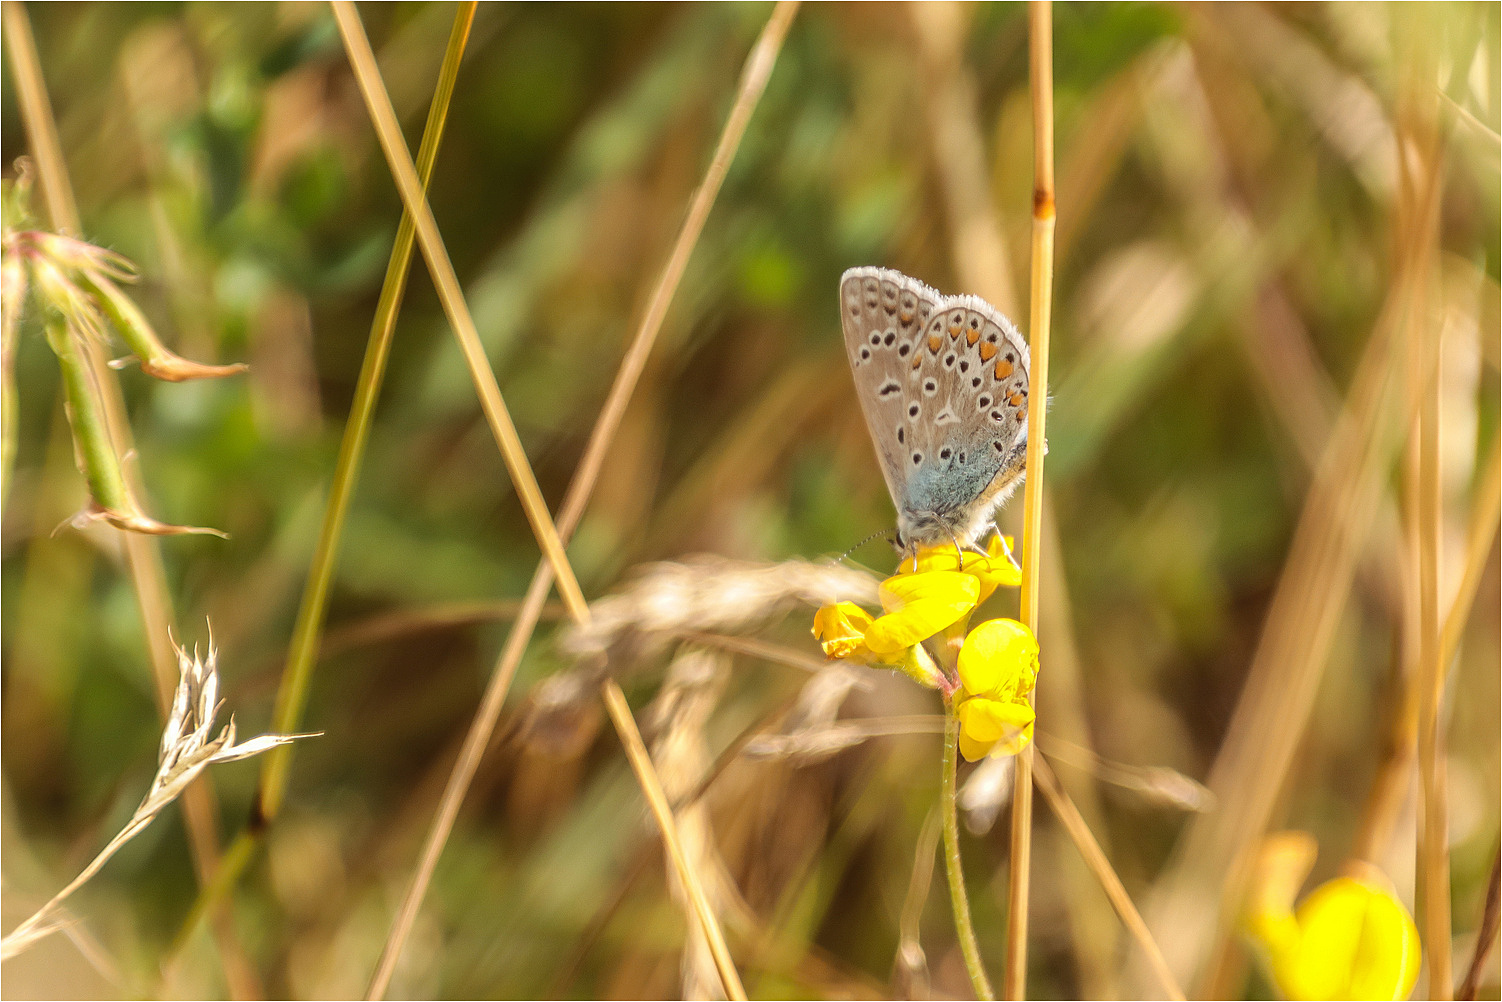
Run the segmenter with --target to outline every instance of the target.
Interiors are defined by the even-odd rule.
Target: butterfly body
[[[888,268],[865,267],[846,270],[840,284],[842,329],[858,397],[897,513],[898,545],[903,549],[951,542],[960,547],[972,545],[990,524],[995,511],[1021,481],[1025,464],[1030,361],[1027,346],[1014,325],[990,304],[974,296],[944,296],[923,283]]]

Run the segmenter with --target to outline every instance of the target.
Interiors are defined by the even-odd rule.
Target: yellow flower
[[[1418,979],[1420,948],[1417,927],[1382,872],[1358,861],[1347,865],[1347,874],[1328,881],[1309,894],[1293,911],[1290,899],[1313,861],[1313,841],[1302,833],[1281,833],[1266,840],[1254,876],[1247,927],[1265,951],[1273,979],[1283,995],[1292,1000],[1356,999],[1405,999]]]
[[[1029,629],[1022,623],[1008,619],[994,619],[978,625],[967,637],[957,659],[962,688],[957,694],[956,712],[961,725],[960,751],[969,762],[983,757],[1016,754],[1031,740],[1035,715],[1029,700],[1038,672],[1038,643]]]
[[[974,576],[981,585],[976,605],[982,604],[999,586],[1018,587],[1021,583],[1021,569],[1012,558],[1010,537],[996,535],[991,538],[986,556],[966,552],[962,556],[951,543],[920,550],[910,563],[904,560],[903,567],[912,567],[919,573],[938,570],[957,571]]]
[[[870,651],[865,644],[865,635],[874,620],[865,610],[851,602],[841,602],[835,605],[822,607],[815,614],[812,632],[819,641],[827,658],[838,659],[869,660]]]
[[[940,570],[895,576],[882,583],[878,592],[886,614],[875,620],[866,635],[867,644],[877,653],[891,653],[917,644],[965,619],[977,604],[981,584],[975,576],[958,572]]]
[[[950,658],[965,633],[973,610],[999,586],[1020,584],[1020,572],[1010,555],[1010,539],[993,538],[987,555],[964,554],[963,562],[953,546],[932,547],[919,552],[904,570],[882,582],[878,590],[884,613],[876,617],[850,602],[823,607],[815,615],[813,631],[828,658],[900,669],[928,687],[953,690],[954,678],[947,679],[920,644],[941,634]],[[975,717],[974,728],[982,728],[979,704],[970,711]],[[1016,717],[1016,710],[998,710],[1008,722]]]
[[[835,605],[823,607],[816,612],[812,631],[828,658],[900,670],[927,687],[939,688],[940,672],[926,652],[915,641],[905,646],[890,647],[891,635],[900,632],[901,620],[895,627],[889,622],[883,630],[876,629],[893,616],[885,616],[874,619],[863,609],[849,602],[842,602]],[[873,633],[877,643],[872,643]]]

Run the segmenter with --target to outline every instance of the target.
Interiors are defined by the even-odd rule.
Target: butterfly
[[[976,296],[945,296],[921,282],[889,268],[861,267],[845,271],[840,282],[840,308],[844,339],[859,401],[897,512],[897,547],[902,551],[951,542],[958,548],[971,548],[992,523],[993,514],[1022,480],[1026,466],[1029,348],[1013,323],[988,303]]]

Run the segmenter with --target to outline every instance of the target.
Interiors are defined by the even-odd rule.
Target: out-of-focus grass
[[[1060,5],[1055,14],[1059,242],[1048,472],[1063,576],[1045,587],[1039,730],[1049,732],[1048,588],[1062,585],[1080,669],[1078,716],[1101,756],[1207,777],[1237,705],[1310,482],[1397,269],[1395,124],[1405,41],[1383,6],[1197,7]],[[228,695],[247,734],[264,728],[399,207],[325,9],[317,5],[29,6],[87,237],[139,263],[139,301],[170,346],[195,359],[253,363],[238,382],[168,385],[121,373],[153,515],[230,531],[231,540],[173,539],[162,546],[181,631],[212,619]],[[951,291],[970,291],[911,15],[900,8],[814,5],[801,12],[689,268],[570,555],[589,596],[604,594],[631,564],[701,550],[761,559],[840,552],[892,519],[839,347],[834,281],[847,265],[885,263]],[[235,929],[272,995],[348,995],[362,990],[505,628],[448,616],[454,603],[519,597],[538,557],[424,272],[416,269],[341,554],[330,629],[432,613],[435,627],[333,651],[316,674],[306,725],[327,735],[298,754],[285,812],[234,897]],[[556,507],[707,156],[766,6],[517,5],[481,7],[433,183],[432,207],[545,495]],[[134,599],[108,531],[50,533],[83,499],[61,419],[56,373],[32,315],[18,348],[19,446],[2,535],[6,927],[50,894],[120,826],[152,773],[158,723]],[[684,927],[616,742],[588,719],[570,744],[524,743],[507,721],[480,770],[392,988],[399,995],[674,995]],[[748,988],[758,995],[887,994],[917,838],[938,785],[936,736],[882,737],[808,767],[739,759],[708,789],[706,812],[747,911],[726,923]],[[1460,579],[1474,479],[1498,429],[1498,12],[1491,4],[1435,6],[1427,35],[1445,95],[1445,169],[1433,307],[1448,319],[1441,367],[1441,616]],[[1276,815],[1319,838],[1321,880],[1353,845],[1409,663],[1402,631],[1401,489],[1391,470]],[[0,970],[10,995],[156,992],[158,962],[196,892],[180,822],[164,817],[71,902],[119,980],[93,974],[60,939]],[[1455,966],[1467,963],[1498,831],[1498,558],[1494,542],[1448,687]],[[1011,288],[1025,288],[1031,179],[1024,9],[1012,4],[962,10],[962,55]],[[1037,996],[1071,996],[1100,974],[1078,945],[1079,913],[1106,907],[1086,883],[1043,876],[1079,865],[1051,833],[1037,847],[1029,988]],[[453,12],[444,4],[362,9],[396,107],[414,145]],[[1184,817],[1100,783],[1091,822],[1133,898],[1147,903],[1185,828]],[[803,674],[738,655],[704,732],[711,753],[799,689]],[[998,972],[1005,919],[1005,824],[963,844],[983,955]],[[920,925],[935,993],[966,990],[941,890]],[[934,710],[902,682],[876,676],[845,713],[887,717]],[[1402,814],[1376,859],[1411,903],[1414,824]],[[182,958],[172,991],[223,993],[207,937]],[[226,830],[243,824],[255,769],[229,765],[216,777]],[[521,666],[513,702],[564,663],[543,634]],[[10,86],[0,107],[4,169],[26,148]],[[807,648],[806,620],[795,615],[773,638]],[[656,693],[659,671],[631,683],[634,702]],[[1076,800],[1081,773],[1054,763]],[[886,570],[879,545],[855,556]]]

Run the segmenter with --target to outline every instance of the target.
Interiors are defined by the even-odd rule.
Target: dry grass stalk
[[[1481,918],[1477,928],[1475,948],[1465,976],[1455,995],[1458,1000],[1472,1000],[1477,999],[1483,972],[1490,954],[1497,941],[1499,925],[1499,914],[1502,910],[1502,875],[1498,870],[1502,865],[1502,849],[1494,853],[1494,860],[1487,883],[1487,890]]]
[[[1193,813],[1204,813],[1214,810],[1217,802],[1214,793],[1202,784],[1179,771],[1163,766],[1139,766],[1108,760],[1089,749],[1060,739],[1051,734],[1040,734],[1038,740],[1039,749],[1048,757],[1076,767],[1096,776],[1102,781],[1138,794],[1150,804]]]
[[[838,713],[851,691],[856,688],[870,689],[872,682],[860,669],[832,662],[823,670],[813,675],[802,687],[779,733],[758,735],[744,745],[743,753],[752,758],[796,758],[805,763],[822,759],[864,741],[868,735],[851,721],[836,723]]]
[[[1418,875],[1422,945],[1429,967],[1428,995],[1436,1000],[1453,997],[1447,775],[1441,705],[1447,664],[1442,660],[1439,603],[1439,554],[1441,525],[1440,438],[1439,419],[1441,326],[1426,315],[1427,297],[1415,294],[1410,303],[1409,335],[1421,364],[1411,373],[1419,385],[1417,492],[1416,526],[1418,545],[1419,626],[1419,745],[1421,832],[1418,839]],[[1424,159],[1434,174],[1420,174],[1418,197],[1424,197],[1423,184],[1440,189],[1441,165],[1433,152]]]
[[[216,650],[210,642],[206,659],[177,647],[180,677],[160,743],[159,766],[149,790],[125,826],[69,884],[0,941],[0,959],[11,958],[67,923],[60,909],[63,902],[89,880],[129,841],[138,835],[210,765],[247,758],[311,734],[265,734],[237,744],[233,718],[214,736],[214,723],[221,706]]]
[[[926,1000],[930,996],[930,982],[927,958],[921,944],[921,917],[931,887],[936,851],[941,833],[940,812],[935,806],[928,812],[916,843],[913,866],[899,919],[899,935],[893,970],[894,997]]]
[[[665,562],[644,566],[622,591],[593,603],[589,622],[575,624],[563,639],[563,649],[574,656],[618,671],[651,655],[670,639],[691,632],[741,632],[760,626],[800,604],[816,607],[840,601],[874,604],[877,582],[867,573],[836,565],[791,561],[771,564],[705,556],[678,562]]]
[[[1142,947],[1166,995],[1182,1002],[1185,997],[1157,944],[1114,870],[1074,805],[1044,760],[1034,762],[1037,784],[1059,820],[1098,879],[1125,926]]]
[[[1031,390],[1028,400],[1028,443],[1024,494],[1023,575],[1021,590],[1021,618],[1036,635],[1039,624],[1038,606],[1041,559],[1043,486],[1053,279],[1053,244],[1056,213],[1054,183],[1052,38],[1051,4],[1045,0],[1034,0],[1029,6],[1029,59],[1034,138],[1034,182],[1029,331],[1031,362]],[[1008,999],[1022,999],[1026,993],[1028,907],[1030,884],[1033,750],[1030,746],[1018,754],[1013,795],[1008,919],[1003,994]]]
[[[684,805],[674,811],[685,858],[699,876],[709,905],[720,917],[728,910],[745,911],[734,888],[734,882],[716,846],[707,805],[699,798],[683,803],[709,769],[712,760],[704,732],[727,682],[728,668],[724,655],[686,647],[672,660],[663,687],[647,711],[646,718],[653,734],[651,753],[668,799]],[[691,925],[679,965],[683,999],[724,999],[711,947],[701,928]],[[681,880],[669,880],[672,896],[688,909],[687,889]]]
[[[608,450],[688,261],[753,112],[760,99],[798,6],[796,2],[780,0],[746,62],[737,96],[702,184],[696,191],[685,220],[638,331],[628,349],[565,498],[557,527],[563,538],[571,536],[583,514]],[[554,566],[546,559],[537,568],[454,767],[427,838],[419,864],[390,931],[367,995],[373,999],[383,995],[464,798],[495,725],[552,583]],[[619,690],[604,692],[607,705],[615,705]],[[722,977],[736,978],[734,971],[721,969]],[[664,837],[671,845],[672,833],[664,829]],[[726,950],[716,960],[728,959]]]
[[[1412,764],[1416,753],[1419,716],[1419,674],[1413,670],[1405,675],[1400,704],[1394,713],[1384,755],[1367,797],[1351,855],[1374,862],[1387,850],[1410,786]],[[1502,501],[1502,440],[1494,440],[1471,510],[1467,538],[1465,562],[1461,580],[1444,617],[1439,647],[1441,665],[1452,665],[1497,534],[1499,513]]]

